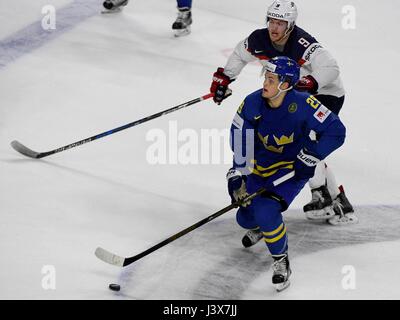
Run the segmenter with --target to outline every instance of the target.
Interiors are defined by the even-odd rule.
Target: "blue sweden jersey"
[[[293,164],[300,150],[305,148],[321,160],[343,144],[345,137],[345,128],[339,118],[324,106],[312,95],[294,90],[288,91],[282,104],[279,108],[271,108],[262,96],[262,88],[247,96],[239,108],[234,118],[231,128],[231,146],[234,153],[234,167],[247,174],[251,173],[264,178],[271,178],[275,179],[293,169]],[[318,139],[314,140],[310,139],[311,130],[315,132]]]

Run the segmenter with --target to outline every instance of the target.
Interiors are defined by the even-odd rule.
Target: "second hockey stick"
[[[157,250],[181,237],[218,217],[227,212],[231,210],[240,206],[244,202],[251,200],[260,195],[267,190],[261,187],[258,191],[249,195],[245,198],[240,201],[235,202],[228,206],[216,212],[208,217],[203,219],[189,227],[171,236],[163,241],[144,251],[136,255],[129,257],[123,257],[112,253],[100,247],[96,248],[95,254],[99,259],[107,263],[120,267],[125,267]],[[276,186],[286,181],[294,176],[294,171],[293,171],[272,182],[274,186]]]
[[[207,99],[213,97],[213,93],[209,93],[200,97],[176,106],[141,119],[110,130],[104,132],[82,140],[78,141],[56,149],[50,151],[42,152],[37,152],[27,147],[19,142],[15,140],[11,142],[11,146],[18,152],[28,157],[37,159],[45,157],[85,144],[90,142],[110,135],[129,128],[136,126],[143,123],[165,115],[192,105]]]

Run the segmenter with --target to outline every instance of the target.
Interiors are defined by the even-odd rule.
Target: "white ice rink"
[[[262,242],[250,249],[241,248],[241,238],[244,232],[236,223],[233,210],[122,270],[99,261],[94,254],[96,247],[101,246],[123,256],[130,256],[139,253],[229,204],[225,179],[228,162],[193,164],[150,164],[146,156],[152,143],[147,136],[157,128],[168,134],[173,127],[200,135],[202,129],[226,131],[243,97],[261,87],[260,65],[249,64],[232,86],[233,95],[218,107],[210,100],[96,141],[40,160],[28,159],[10,148],[10,142],[16,139],[37,151],[47,151],[125,124],[208,93],[212,74],[218,66],[222,66],[238,41],[264,25],[268,0],[194,0],[192,34],[186,37],[173,38],[171,26],[176,16],[176,0],[132,0],[121,14],[101,15],[101,0],[14,0],[0,3],[0,299],[400,299],[400,184],[398,128],[399,118],[398,83],[400,68],[400,45],[397,40],[400,17],[400,3],[396,0],[373,1],[369,0],[298,0],[299,18],[297,23],[316,37],[338,60],[347,94],[341,117],[347,128],[347,142],[327,160],[353,204],[360,221],[358,225],[337,227],[320,222],[307,222],[301,208],[310,198],[309,187],[305,188],[285,214],[293,274],[290,289],[278,294],[271,285],[271,258]],[[56,30],[43,30],[40,23],[46,14],[41,11],[46,4],[56,7]],[[352,5],[356,15],[355,29],[342,28],[346,5]],[[108,283],[121,283],[121,291],[117,293],[108,290]],[[45,289],[51,279],[55,280],[55,289]],[[55,270],[55,278],[48,277]]]

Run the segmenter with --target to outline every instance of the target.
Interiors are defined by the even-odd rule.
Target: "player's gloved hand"
[[[239,201],[243,199],[249,195],[247,192],[246,185],[246,176],[243,176],[240,171],[237,170],[233,168],[228,171],[228,172],[226,176],[228,183],[228,191],[233,203],[234,202]],[[244,207],[245,207],[251,204],[251,200],[248,201],[244,202],[240,205]]]
[[[213,101],[219,105],[226,98],[231,94],[231,90],[227,86],[233,81],[229,77],[224,74],[224,68],[219,67],[215,73],[213,75],[213,80],[210,88],[210,92],[214,94]]]
[[[317,93],[318,89],[318,84],[314,77],[310,75],[306,75],[308,76],[303,77],[296,83],[295,88],[297,90],[302,91],[306,91],[312,94],[313,94]]]
[[[314,155],[309,151],[306,149],[302,149],[297,156],[297,158],[295,162],[294,163],[295,174],[295,178],[299,180],[305,179],[309,179],[313,177],[315,172],[316,166],[320,160]]]

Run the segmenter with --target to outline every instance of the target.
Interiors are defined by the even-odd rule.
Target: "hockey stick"
[[[170,113],[184,108],[202,101],[213,97],[213,93],[210,93],[200,97],[176,106],[141,119],[102,133],[93,136],[73,143],[67,145],[53,150],[45,152],[37,152],[25,146],[19,142],[15,140],[11,142],[11,146],[18,152],[28,157],[37,159],[49,156],[84,144],[110,135],[129,128],[143,123],[165,115]]]
[[[129,257],[123,257],[112,253],[100,247],[96,248],[95,254],[99,259],[109,264],[121,267],[125,267],[157,250],[205,224],[211,221],[232,209],[239,207],[242,203],[251,200],[260,195],[266,191],[266,189],[262,188],[256,192],[249,195],[245,198],[240,201],[235,202],[228,206],[220,210],[206,218],[179,232],[171,236],[163,241],[144,251],[136,255]],[[274,186],[276,186],[286,181],[294,176],[294,170],[278,179],[273,182]]]

